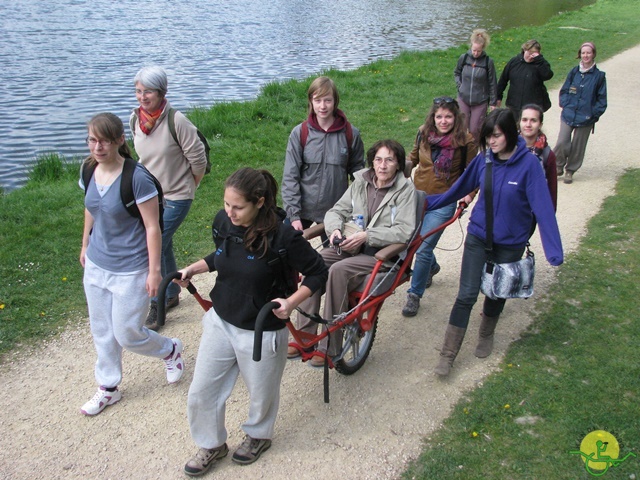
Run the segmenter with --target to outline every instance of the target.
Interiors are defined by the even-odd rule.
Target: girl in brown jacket
[[[414,174],[414,183],[416,188],[430,194],[445,193],[462,173],[468,163],[475,157],[477,150],[472,135],[466,132],[464,113],[462,115],[457,101],[449,97],[437,97],[434,101],[423,125],[419,129],[416,142],[409,158],[416,167]],[[416,253],[414,269],[405,307],[401,310],[404,317],[416,316],[424,290],[431,285],[431,279],[440,269],[433,252],[442,233],[442,231],[427,238]],[[425,213],[421,229],[421,235],[441,225],[450,219],[454,213],[456,205],[453,203],[442,208]],[[474,198],[468,195],[464,200],[469,204]]]

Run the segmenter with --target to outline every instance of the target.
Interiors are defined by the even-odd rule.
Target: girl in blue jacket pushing
[[[463,254],[458,295],[451,312],[439,361],[434,373],[443,376],[447,376],[458,353],[465,335],[471,312],[479,294],[483,267],[487,259],[486,244],[487,235],[484,196],[485,165],[492,162],[493,213],[494,217],[493,236],[493,258],[496,263],[514,262],[522,258],[529,236],[534,214],[538,223],[545,255],[550,265],[557,266],[563,263],[563,253],[560,236],[553,206],[543,170],[537,157],[529,151],[523,138],[519,136],[515,119],[510,109],[496,109],[488,115],[482,126],[480,134],[481,153],[474,158],[457,182],[444,194],[427,196],[427,210],[433,210],[465,196],[479,187],[480,196],[471,214]],[[494,332],[506,300],[485,297],[478,343],[475,354],[479,358],[487,357],[492,352]]]

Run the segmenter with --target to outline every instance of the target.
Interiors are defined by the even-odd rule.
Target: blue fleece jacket
[[[563,253],[561,240],[553,206],[543,171],[537,158],[526,147],[526,142],[518,136],[517,148],[507,162],[496,159],[491,151],[487,151],[487,159],[493,162],[493,199],[494,221],[493,238],[496,245],[511,248],[520,248],[525,246],[528,240],[534,213],[539,226],[544,251],[549,264],[556,266],[563,263]],[[484,197],[484,178],[486,163],[485,154],[481,153],[477,155],[467,167],[462,175],[446,193],[427,196],[427,210],[434,210],[458,200],[479,187],[480,193],[470,217],[468,228],[468,232],[486,241],[486,221]]]

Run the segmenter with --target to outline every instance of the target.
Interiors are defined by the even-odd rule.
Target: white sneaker
[[[183,346],[182,342],[176,338],[172,338],[174,349],[173,354],[172,354],[164,358],[166,369],[166,374],[168,383],[175,383],[179,381],[184,372],[184,362],[182,358]]]
[[[81,413],[90,416],[96,415],[103,411],[106,406],[115,404],[122,399],[122,395],[118,389],[112,392],[105,391],[104,387],[100,387],[92,399],[85,403],[81,408]]]

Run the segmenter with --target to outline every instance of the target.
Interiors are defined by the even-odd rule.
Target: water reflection
[[[1,0],[3,14],[0,18],[0,109],[4,114],[0,123],[0,185],[9,190],[20,185],[26,177],[29,163],[40,153],[53,150],[69,157],[85,153],[85,123],[94,113],[107,110],[117,114],[126,122],[130,109],[135,106],[132,79],[141,65],[157,63],[165,67],[169,76],[169,95],[174,106],[179,109],[226,100],[242,100],[254,97],[262,84],[275,79],[301,78],[327,68],[350,69],[380,58],[390,58],[405,49],[431,50],[447,47],[465,42],[472,26],[481,26],[492,31],[524,23],[541,23],[559,10],[572,9],[591,2],[574,0],[542,0],[531,2],[525,18],[521,18],[510,0],[340,0],[320,0],[311,4],[301,0],[236,0],[232,2],[199,1],[81,0]]]

